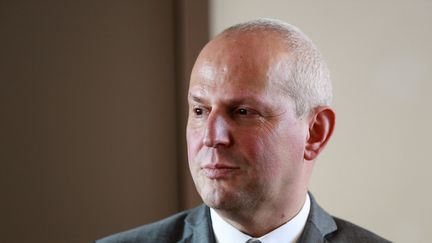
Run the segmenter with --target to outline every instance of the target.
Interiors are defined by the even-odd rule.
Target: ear
[[[335,113],[330,107],[324,106],[326,107],[319,107],[314,110],[311,115],[309,126],[309,131],[305,147],[304,156],[304,160],[314,160],[320,153],[324,148],[332,135],[335,124]]]

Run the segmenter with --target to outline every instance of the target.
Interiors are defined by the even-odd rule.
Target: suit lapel
[[[301,243],[305,243],[312,242],[321,243],[326,242],[326,236],[336,231],[337,230],[337,226],[333,218],[318,205],[312,195],[309,193],[311,201],[311,208],[305,228],[299,241]]]
[[[205,242],[211,243],[215,243],[215,238],[211,224],[210,213],[208,206],[202,205],[194,210],[186,217],[185,221],[185,225],[184,236],[182,240],[177,243],[201,243]]]
[[[317,243],[322,243],[326,242],[326,236],[336,231],[337,230],[337,226],[333,218],[318,205],[312,195],[309,192],[311,203],[311,207],[305,228],[299,240],[300,243],[308,243],[312,242]],[[212,243],[216,243],[211,223],[210,212],[209,207],[202,205],[192,211],[185,219],[184,237],[177,243],[201,243],[205,242]]]

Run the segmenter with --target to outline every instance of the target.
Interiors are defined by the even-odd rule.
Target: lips
[[[237,172],[239,168],[234,166],[219,164],[215,163],[217,164],[208,164],[202,167],[202,168],[204,175],[210,179],[222,179],[227,178],[231,176],[236,172]]]

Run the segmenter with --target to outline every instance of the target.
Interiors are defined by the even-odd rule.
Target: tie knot
[[[245,243],[260,243],[262,242],[258,239],[250,238],[252,239],[250,239]]]

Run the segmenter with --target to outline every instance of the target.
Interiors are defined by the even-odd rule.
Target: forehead
[[[282,39],[273,33],[259,32],[231,34],[218,36],[215,40],[211,41],[202,51],[197,59],[191,75],[190,88],[190,92],[198,92],[204,95],[210,90],[223,89],[228,93],[232,91],[250,94],[268,92],[270,88],[276,88],[274,84],[280,84],[286,73],[276,68],[282,64],[287,62],[289,54],[285,47]]]

